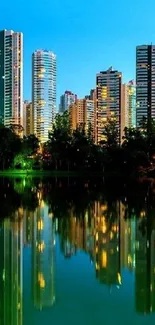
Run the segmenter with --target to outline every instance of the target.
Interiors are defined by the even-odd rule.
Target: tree
[[[155,122],[151,117],[147,119],[146,117],[143,117],[139,123],[139,126],[136,128],[125,128],[124,133],[125,133],[124,138],[123,147],[135,153],[133,154],[138,156],[141,151],[141,156],[147,155],[147,156],[150,162],[154,158],[155,152]],[[143,162],[140,164],[143,165]]]
[[[139,166],[148,166],[149,162],[148,157],[148,149],[147,134],[145,130],[143,124],[143,130],[141,127],[137,128],[125,128],[124,131],[124,135],[123,139],[124,141],[122,145],[124,152],[126,163],[126,168],[127,172],[132,171],[136,171]]]
[[[32,160],[32,155],[35,156],[39,147],[39,142],[38,138],[34,135],[30,135],[28,136],[24,136],[24,137],[21,141],[21,148],[20,152],[15,155],[13,163],[14,168],[22,169],[25,170],[29,170],[33,168],[34,166],[36,156],[35,158],[34,156]]]
[[[89,122],[88,125],[87,135],[90,142],[91,143],[95,142],[94,141],[94,136],[93,127],[91,122]]]
[[[67,164],[69,170],[69,159],[70,155],[71,139],[71,131],[69,117],[68,113],[67,111],[62,114],[64,115],[57,114],[55,120],[53,127],[53,130],[50,132],[49,137],[49,141],[47,142],[46,149],[48,153],[52,156],[52,160],[54,163],[56,171],[59,167],[60,169],[65,168],[66,163]]]
[[[3,170],[10,167],[13,160],[16,154],[20,152],[21,148],[21,141],[19,137],[9,128],[7,128],[3,126],[1,126],[0,129],[0,168]]]
[[[25,170],[31,170],[33,167],[33,159],[23,155],[24,154],[20,153],[18,154],[14,157],[14,161],[13,162],[14,168]]]
[[[114,120],[108,119],[108,121],[105,125],[104,128],[103,133],[102,133],[105,138],[105,140],[103,140],[99,143],[102,145],[106,146],[108,148],[117,147],[119,143],[119,131],[117,125],[116,120]]]
[[[23,154],[25,154],[27,156],[31,156],[37,153],[37,152],[39,148],[39,141],[37,137],[34,134],[30,134],[32,135],[24,136],[22,143],[22,150]]]
[[[91,155],[91,150],[93,143],[90,137],[88,137],[86,133],[85,129],[86,128],[82,125],[75,130],[73,132],[71,144],[72,148],[72,154],[71,158],[73,159],[74,157],[74,166],[79,169],[83,169],[86,167],[88,167],[89,159]]]
[[[127,148],[128,150],[135,151],[133,150],[140,151],[145,151],[143,152],[147,153],[147,138],[144,134],[142,130],[139,128],[127,128],[127,126],[124,130],[124,134],[123,141],[124,139],[122,146],[123,147]]]
[[[152,117],[150,117],[146,118],[144,115],[139,123],[139,128],[143,133],[144,135],[155,134],[155,122]]]
[[[22,125],[18,124],[11,124],[10,129],[12,132],[21,137],[23,134],[24,129]]]
[[[150,116],[147,120],[144,116],[140,122],[140,128],[142,131],[147,140],[148,156],[151,161],[152,157],[155,153],[155,122]]]

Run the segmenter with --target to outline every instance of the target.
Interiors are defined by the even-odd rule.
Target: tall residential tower
[[[34,114],[32,106],[32,102],[26,101],[24,101],[23,106],[23,116],[24,126],[23,124],[24,128],[24,135],[26,136],[30,136],[28,135],[34,134]]]
[[[22,33],[11,31],[13,30],[2,30],[0,33],[0,123],[6,126],[10,126],[12,124],[18,124],[23,126],[23,37]]]
[[[77,95],[72,93],[71,91],[65,91],[65,92],[60,98],[59,113],[63,113],[69,109],[69,106],[75,103],[77,99]]]
[[[136,84],[134,80],[132,80],[128,82],[130,83],[124,84],[122,86],[122,115],[121,119],[122,123],[122,131],[123,129],[123,132],[125,127],[134,128],[136,127]]]
[[[116,123],[119,130],[119,133],[121,133],[121,91],[122,79],[122,75],[119,71],[113,70],[111,66],[107,71],[99,72],[101,73],[97,74],[96,81],[96,96],[95,119],[96,123],[95,128],[96,132],[95,139],[97,143],[104,139],[104,136],[102,135],[104,126],[108,121],[108,119],[112,120],[116,120]]]
[[[34,116],[34,133],[39,139],[42,143],[48,141],[48,135],[52,128],[56,111],[56,56],[53,52],[45,50],[38,50],[33,53],[32,60],[32,101]]]
[[[140,121],[143,117],[150,118],[155,118],[155,45],[140,45],[142,46],[137,46],[136,51],[136,101],[137,109],[136,107],[137,117],[137,125],[138,127]]]

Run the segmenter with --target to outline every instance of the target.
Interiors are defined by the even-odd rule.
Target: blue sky
[[[0,16],[0,29],[12,29],[16,31],[22,31],[24,34],[24,99],[31,99],[31,57],[32,53],[35,49],[44,48],[54,51],[57,55],[57,96],[59,102],[59,96],[67,89],[77,93],[79,97],[86,95],[95,85],[95,77],[96,73],[111,66],[123,72],[124,81],[127,81],[135,77],[135,48],[137,44],[155,43],[155,21],[154,17],[155,9],[155,0],[125,0],[47,0],[8,0],[1,3]]]

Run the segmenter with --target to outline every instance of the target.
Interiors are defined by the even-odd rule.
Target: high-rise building
[[[96,89],[91,89],[90,94],[86,96],[85,97],[86,102],[87,118],[87,123],[88,127],[90,124],[93,132],[93,137],[95,140],[95,124],[96,126],[95,119],[95,113],[96,97]]]
[[[86,109],[85,100],[83,99],[78,99],[75,104],[70,105],[69,109],[70,121],[72,130],[75,130],[77,127],[82,126],[86,127],[87,119]]]
[[[47,142],[49,133],[52,129],[53,124],[56,111],[56,56],[53,52],[45,50],[38,50],[33,53],[32,60],[32,102],[34,114],[34,134],[39,138],[40,142]]]
[[[150,118],[155,118],[155,45],[140,45],[142,46],[137,46],[136,51],[136,101],[137,125],[138,127],[139,123],[143,117]]]
[[[67,110],[69,109],[70,105],[74,104],[75,103],[77,99],[77,95],[72,93],[71,91],[65,91],[65,92],[60,98],[59,113],[63,113]]]
[[[85,123],[87,123],[86,127],[89,128],[90,125],[94,134],[94,101],[90,99],[86,99],[85,101],[86,109],[87,122]]]
[[[6,125],[4,126],[9,126],[13,124],[23,125],[23,33],[15,32],[11,30],[2,30],[0,33],[0,123]]]
[[[128,90],[128,86],[127,84],[123,84],[122,86],[121,93],[121,108],[122,106],[121,114],[121,142],[123,142],[124,130],[124,128],[129,126],[128,112],[129,106],[129,101]]]
[[[122,73],[112,69],[112,67],[110,67],[107,71],[103,71],[98,74],[97,73],[96,82],[96,96],[95,115],[95,119],[96,123],[95,128],[95,140],[98,144],[101,140],[104,140],[104,136],[102,135],[104,126],[108,121],[108,119],[112,120],[116,120],[116,124],[120,134],[121,126],[121,93],[122,77]]]
[[[129,100],[128,115],[128,124],[129,128],[132,127],[136,128],[136,82],[134,80],[130,80],[132,81],[129,81],[128,86],[128,96]]]
[[[24,135],[26,135],[27,136],[34,133],[34,114],[32,104],[32,102],[26,101],[24,101],[23,106],[23,119]]]
[[[124,128],[126,127],[133,128],[131,127],[136,127],[136,84],[134,80],[132,80],[128,82],[130,83],[124,84],[122,86],[122,97],[121,122],[121,140],[124,133]]]
[[[91,89],[90,92],[90,94],[85,96],[85,99],[94,100],[95,100],[95,97],[96,89]]]
[[[77,127],[82,126],[86,129],[87,131],[90,125],[92,130],[94,133],[94,101],[90,99],[77,99],[75,103],[71,105],[70,104],[69,111],[71,126],[72,130],[76,129]]]

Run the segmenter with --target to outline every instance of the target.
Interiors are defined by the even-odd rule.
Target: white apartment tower
[[[0,123],[8,127],[12,124],[17,124],[23,126],[23,33],[15,32],[11,30],[2,30],[0,33]]]
[[[39,139],[41,143],[47,142],[49,133],[52,129],[53,124],[56,111],[56,56],[53,52],[45,50],[38,50],[33,53],[32,60],[32,103],[34,115],[34,133]]]

